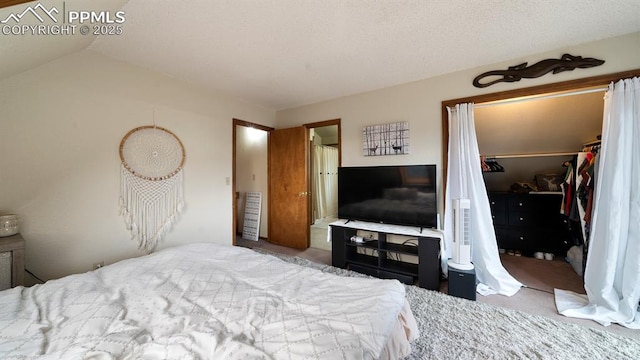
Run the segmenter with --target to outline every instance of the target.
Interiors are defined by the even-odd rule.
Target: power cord
[[[420,240],[416,238],[410,238],[405,240],[400,244],[403,245],[409,245],[414,247],[418,247],[418,245],[416,242]],[[396,261],[402,261],[400,253],[395,253]],[[388,253],[388,258],[390,257],[393,261],[393,255]]]
[[[401,244],[404,245],[411,245],[416,247],[419,245],[416,242],[419,240],[416,238],[411,238],[406,240]]]
[[[45,283],[45,281],[40,278],[27,269],[26,268],[24,269],[26,273],[27,273],[35,279],[39,281],[41,283]]]

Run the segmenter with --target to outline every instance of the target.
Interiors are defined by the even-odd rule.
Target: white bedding
[[[28,288],[20,287],[0,292],[0,358],[5,359],[347,359],[378,359],[394,328],[405,301],[404,288],[398,281],[341,277],[285,262],[272,256],[264,255],[243,248],[211,244],[192,244],[163,250],[151,255],[119,262],[96,271],[70,276]]]

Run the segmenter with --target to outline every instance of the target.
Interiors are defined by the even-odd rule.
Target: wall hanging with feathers
[[[119,150],[121,161],[121,188],[120,203],[121,213],[133,239],[138,241],[139,248],[149,253],[155,249],[159,241],[170,228],[174,220],[184,207],[183,190],[183,168],[186,156],[183,144],[175,134],[164,128],[152,125],[138,127],[128,132],[122,139]]]

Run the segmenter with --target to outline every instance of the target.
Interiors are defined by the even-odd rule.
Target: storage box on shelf
[[[358,221],[347,222],[345,219],[330,224],[332,244],[332,262],[333,266],[339,267],[382,278],[393,278],[408,284],[413,284],[417,281],[420,287],[435,290],[440,289],[440,260],[439,256],[442,233],[438,230],[401,226],[370,223]],[[358,235],[358,231],[365,231],[375,234],[372,238],[361,242],[351,241]],[[407,241],[397,243],[389,240],[394,235],[406,237]]]
[[[490,192],[489,197],[494,226],[499,247],[503,249],[520,251],[528,255],[538,252],[551,253],[564,256],[570,246],[571,237],[567,219],[564,215],[560,213],[562,198],[562,193],[512,193]]]

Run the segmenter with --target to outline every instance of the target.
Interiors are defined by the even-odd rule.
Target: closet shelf
[[[572,156],[577,154],[577,152],[554,152],[552,153],[540,153],[518,154],[495,155],[493,155],[484,157],[488,160],[493,159],[516,158],[536,157],[555,156]]]

